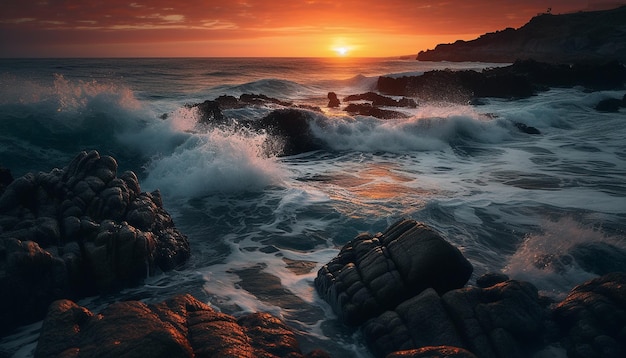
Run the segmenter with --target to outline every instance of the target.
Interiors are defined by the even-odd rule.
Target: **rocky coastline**
[[[223,357],[329,357],[324,351],[301,352],[294,330],[275,317],[262,312],[236,317],[219,312],[185,292],[154,305],[135,301],[112,303],[97,314],[73,302],[85,296],[104,294],[140,284],[148,275],[183,267],[192,253],[186,236],[178,230],[163,205],[160,192],[143,192],[134,172],[118,173],[116,159],[93,151],[79,153],[66,167],[13,178],[9,170],[0,167],[0,288],[0,335],[5,335],[21,325],[44,319],[35,357],[72,357],[97,355],[101,357]],[[604,243],[590,243],[575,248],[569,255],[576,263],[599,276],[574,288],[561,303],[542,297],[531,283],[511,279],[497,272],[477,279],[475,285],[467,285],[474,269],[462,252],[439,233],[422,223],[405,218],[381,233],[359,235],[345,245],[337,256],[320,269],[313,286],[344,324],[360,329],[375,357],[528,357],[556,346],[570,357],[623,357],[626,353],[626,251]],[[434,71],[411,77],[380,77],[375,91],[340,98],[330,91],[328,108],[385,119],[403,118],[403,108],[414,108],[429,100],[479,105],[481,97],[523,98],[553,87],[583,86],[591,90],[624,88],[626,69],[619,63],[567,66],[520,60],[511,66],[482,71]],[[313,134],[312,123],[319,127],[326,125],[320,108],[295,104],[261,95],[247,94],[240,97],[223,96],[188,106],[199,112],[199,126],[232,126],[235,122],[224,113],[229,109],[263,105],[272,110],[260,120],[236,122],[243,130],[264,131],[283,140],[279,155],[290,155],[325,148]],[[595,107],[599,111],[619,111],[626,106],[626,98],[606,98]],[[513,126],[526,134],[539,134],[538,129],[516,122]],[[268,142],[268,152],[275,150]]]
[[[584,12],[557,15],[550,12],[539,14],[519,29],[509,28],[483,35],[473,40],[467,41],[460,40],[450,44],[439,44],[433,49],[418,52],[417,61],[444,61],[459,62],[470,61],[500,63],[510,63],[520,60],[531,60],[553,63],[603,63],[609,61],[626,62],[626,5],[612,10]]]

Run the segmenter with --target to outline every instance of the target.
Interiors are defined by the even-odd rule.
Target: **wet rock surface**
[[[440,236],[427,226],[411,220],[403,220],[392,225],[384,233],[375,235],[363,234],[346,244],[337,256],[319,270],[314,286],[346,325],[359,325],[371,352],[378,357],[483,357],[490,358],[529,357],[552,346],[565,347],[569,357],[621,357],[625,354],[626,330],[626,273],[613,272],[589,281],[573,289],[566,299],[559,303],[539,295],[537,288],[529,282],[513,280],[501,273],[489,273],[475,280],[477,285],[464,287],[471,271],[456,254]],[[574,246],[571,255],[577,260],[590,263],[587,268],[599,272],[621,269],[621,252],[604,255],[612,249],[603,242]],[[597,259],[601,257],[615,262],[598,266]],[[415,280],[405,272],[413,272],[420,280]]]
[[[30,173],[14,180],[8,185],[0,197],[0,312],[3,323],[2,330],[8,331],[17,325],[41,319],[50,303],[58,298],[74,298],[108,292],[135,285],[156,272],[170,270],[183,264],[190,254],[187,238],[177,230],[170,216],[164,209],[159,192],[141,192],[136,175],[132,172],[117,173],[117,163],[114,158],[93,151],[80,153],[64,169],[54,169],[48,173]]]
[[[622,357],[626,355],[626,273],[611,273],[584,283],[574,288],[566,298],[556,306],[553,312],[555,322],[558,324],[564,336],[562,340],[570,358],[594,357]]]
[[[115,302],[96,314],[69,300],[59,300],[52,304],[45,320],[35,354],[36,358],[53,357],[138,357],[286,357],[326,357],[325,352],[315,351],[305,356],[300,350],[295,333],[277,318],[265,313],[252,313],[238,318],[218,312],[189,295],[181,295],[157,304],[147,304],[137,301]]]
[[[358,236],[343,247],[338,256],[320,269],[315,280],[315,286],[320,295],[326,300],[344,323],[351,325],[357,325],[390,309],[428,288],[432,288],[441,293],[464,286],[471,274],[473,269],[471,265],[463,256],[460,251],[427,226],[412,220],[402,220],[389,227],[385,232],[374,235],[364,234]]]

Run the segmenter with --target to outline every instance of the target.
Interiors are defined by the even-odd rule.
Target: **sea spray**
[[[626,249],[626,243],[623,237],[608,237],[600,230],[582,225],[570,217],[566,216],[555,220],[543,220],[542,231],[538,233],[528,234],[515,253],[509,257],[508,262],[503,271],[512,278],[531,282],[537,286],[542,293],[557,299],[563,299],[568,292],[577,284],[598,276],[594,273],[585,271],[572,255],[571,250],[577,245],[585,243],[606,243],[622,249]],[[596,258],[602,260],[606,258]]]
[[[216,192],[258,191],[269,185],[280,185],[285,173],[275,157],[268,157],[264,155],[263,146],[267,138],[265,134],[247,134],[229,129],[219,129],[215,128],[205,133],[197,133],[191,136],[181,145],[172,152],[155,158],[146,166],[147,175],[145,186],[151,188],[159,188],[165,195],[183,198],[197,198]]]

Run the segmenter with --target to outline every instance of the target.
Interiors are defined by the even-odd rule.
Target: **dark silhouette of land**
[[[476,39],[469,41],[460,40],[450,44],[438,44],[435,49],[420,52],[416,58],[421,61],[447,61],[460,62],[464,61],[497,62],[505,63],[529,59],[543,62],[556,63],[601,62],[613,61],[626,62],[626,5],[611,10],[583,12],[555,15],[549,10],[532,18],[528,23],[518,29],[508,28],[503,30],[485,34]]]

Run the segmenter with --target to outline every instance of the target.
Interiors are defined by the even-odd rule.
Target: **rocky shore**
[[[518,29],[509,28],[483,35],[476,39],[469,41],[460,40],[450,44],[439,44],[434,49],[418,52],[417,61],[449,61],[460,62],[467,61],[511,63],[517,60],[533,60],[552,63],[567,63],[619,61],[626,62],[626,29],[623,25],[626,21],[626,5],[612,10],[573,13],[556,15],[549,12],[537,15],[526,24]]]
[[[158,192],[142,193],[136,177],[131,171],[117,175],[117,164],[113,158],[94,152],[81,152],[67,167],[46,173],[30,174],[14,179],[7,170],[2,170],[0,193],[0,283],[3,288],[0,303],[4,335],[19,325],[45,318],[35,357],[73,357],[84,356],[115,357],[329,357],[324,351],[301,352],[295,331],[277,318],[260,312],[237,317],[218,312],[185,292],[157,304],[129,301],[113,303],[96,314],[72,301],[81,297],[113,291],[138,284],[149,274],[182,266],[190,255],[187,238],[177,230],[162,204]],[[478,278],[475,285],[467,285],[474,270],[461,251],[428,225],[405,219],[393,224],[383,233],[359,235],[343,247],[337,256],[319,270],[313,286],[345,325],[359,327],[376,357],[526,357],[555,347],[567,351],[568,357],[620,357],[626,354],[626,251],[605,243],[588,243],[572,249],[569,261],[553,258],[555,262],[573,262],[601,276],[575,287],[561,303],[542,297],[531,283],[513,280],[497,272]]]
[[[96,313],[74,303],[81,298],[114,292],[143,283],[145,277],[184,266],[191,254],[189,243],[164,208],[159,191],[143,192],[134,172],[118,173],[117,160],[94,151],[79,153],[65,168],[13,177],[8,169],[0,169],[0,335],[5,335],[21,325],[45,319],[36,352],[37,357],[119,356],[132,357],[160,356],[175,357],[328,357],[327,353],[317,350],[302,353],[295,331],[277,318],[262,312],[237,317],[221,313],[185,292],[156,304],[129,301],[114,303]],[[566,259],[550,257],[536,258],[544,265],[559,265],[569,261],[599,276],[574,288],[561,303],[542,297],[532,283],[512,280],[498,272],[484,276],[468,286],[474,268],[459,249],[429,226],[407,219],[395,223],[382,233],[361,234],[345,245],[337,256],[319,270],[313,286],[345,325],[360,329],[376,357],[528,357],[552,349],[566,351],[569,358],[626,356],[626,251],[605,243],[587,243],[574,247]],[[511,66],[482,71],[434,71],[412,77],[379,77],[376,91],[350,95],[339,99],[336,93],[328,92],[329,109],[384,119],[403,118],[405,112],[430,100],[479,105],[482,97],[523,98],[553,87],[582,86],[590,90],[624,90],[626,68],[617,62],[598,65],[563,66],[520,60]],[[242,130],[263,131],[282,140],[281,144],[267,143],[268,154],[289,155],[325,148],[313,132],[313,125],[322,128],[327,125],[319,107],[298,105],[261,95],[247,94],[238,97],[224,96],[188,106],[199,113],[199,126],[239,126]],[[227,116],[228,110],[260,105],[271,109],[262,119],[237,122]],[[626,96],[601,100],[594,109],[611,113],[626,107]],[[516,129],[529,134],[539,134],[538,130],[523,123],[512,123]]]
[[[185,235],[177,230],[170,216],[164,209],[159,191],[148,193],[141,191],[136,175],[129,171],[117,175],[117,161],[109,156],[102,156],[96,151],[79,153],[64,169],[55,169],[48,173],[30,173],[15,179],[5,173],[0,190],[0,301],[0,333],[5,334],[17,326],[42,319],[51,303],[56,299],[67,298],[74,299],[114,291],[137,284],[150,275],[175,268],[185,263],[190,254],[189,244]]]

